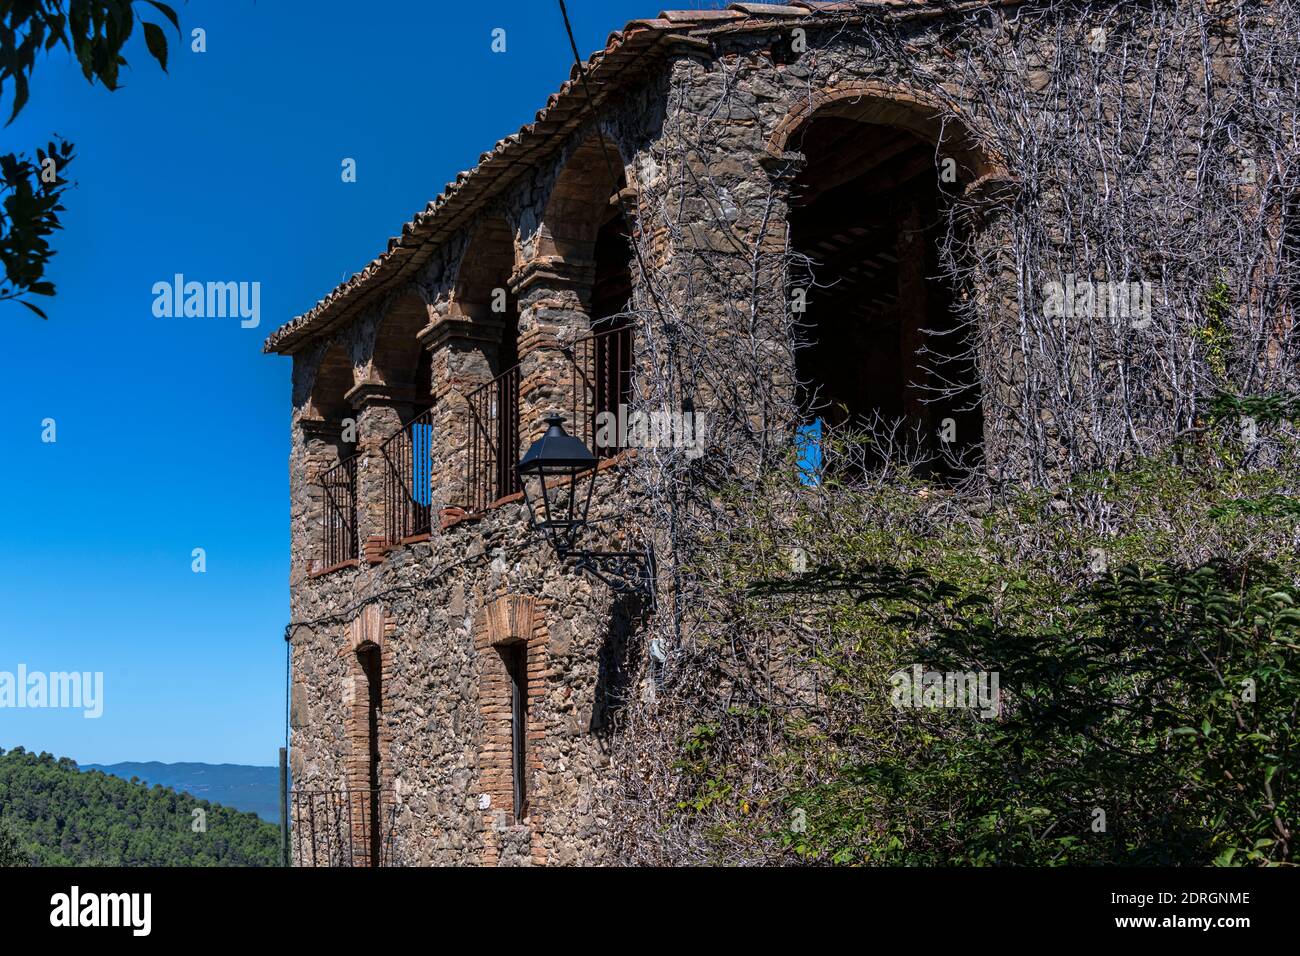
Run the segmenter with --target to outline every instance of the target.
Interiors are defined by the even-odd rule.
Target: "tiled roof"
[[[462,172],[404,226],[400,236],[391,238],[385,251],[301,315],[274,331],[264,343],[264,352],[291,353],[310,338],[352,317],[361,307],[414,274],[449,237],[489,199],[560,146],[566,135],[585,121],[585,96],[576,63],[568,80],[551,96],[532,122],[498,142],[491,151],[483,153],[476,168]],[[794,1],[788,5],[732,2],[726,9],[661,11],[656,18],[633,20],[609,36],[605,48],[591,55],[584,66],[596,106],[628,79],[646,69],[647,53],[687,37],[789,25],[793,20],[848,21],[864,14],[936,15],[966,7],[1016,4],[1022,0],[844,0],[837,2]]]

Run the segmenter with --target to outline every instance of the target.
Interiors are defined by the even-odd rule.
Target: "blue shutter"
[[[796,433],[797,464],[800,483],[807,486],[819,486],[823,462],[823,423],[819,416],[811,422],[800,426]]]
[[[417,423],[411,425],[412,471],[412,494],[414,502],[425,507],[431,504],[431,445],[432,425]]]

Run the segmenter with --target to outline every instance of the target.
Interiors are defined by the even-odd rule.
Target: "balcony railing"
[[[596,441],[600,431],[598,416],[605,412],[618,417],[621,406],[630,404],[633,368],[633,330],[629,327],[617,327],[604,331],[597,332],[576,341],[569,350],[573,372],[572,403],[570,421],[577,433],[598,458],[609,458],[623,450],[625,436],[620,428],[607,429],[602,441]]]
[[[294,865],[302,867],[361,867],[397,865],[393,853],[396,807],[391,790],[291,790],[291,820],[294,850]]]
[[[520,371],[518,364],[493,380],[466,395],[468,406],[468,438],[465,479],[465,507],[471,511],[483,511],[495,501],[521,490],[515,468],[519,454],[520,415],[519,408]]]
[[[323,561],[325,567],[333,567],[358,557],[357,508],[357,455],[353,455],[327,470],[320,476],[319,481],[324,493],[324,522]]]
[[[393,545],[411,536],[430,532],[432,524],[432,459],[433,411],[429,410],[417,416],[388,438],[380,447],[386,463],[385,491],[386,540]]]
[[[463,506],[470,511],[483,511],[495,501],[521,490],[515,468],[520,451],[520,366],[516,366],[468,394],[468,439]],[[619,429],[610,429],[605,441],[596,441],[599,427],[597,416],[606,411],[617,417],[620,407],[630,402],[633,370],[633,329],[621,327],[590,334],[564,350],[572,368],[571,397],[568,420],[573,430],[598,457],[608,458],[623,450],[625,437]]]

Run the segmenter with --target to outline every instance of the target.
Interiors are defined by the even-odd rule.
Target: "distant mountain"
[[[82,772],[73,760],[19,748],[0,752],[0,865],[69,866],[277,866],[279,861],[279,829],[250,812],[243,812],[161,785],[149,786],[97,771]]]
[[[127,780],[136,777],[150,786],[158,784],[237,810],[254,813],[268,822],[279,824],[279,785],[278,768],[246,765],[190,763],[124,762],[108,765],[86,764],[79,766],[82,771],[97,770]]]

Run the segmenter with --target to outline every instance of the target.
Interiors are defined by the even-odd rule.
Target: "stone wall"
[[[359,724],[356,653],[360,613],[350,609],[363,599],[385,622],[381,647],[384,665],[382,788],[391,790],[396,828],[393,850],[396,861],[413,865],[604,862],[613,782],[609,761],[610,712],[617,709],[626,690],[618,681],[629,633],[608,590],[561,568],[552,552],[528,533],[520,505],[508,504],[434,534],[431,539],[388,550],[381,562],[333,571],[294,588],[294,621],[326,621],[295,629],[292,641],[292,771],[295,790],[334,790],[356,786]],[[508,734],[509,694],[497,645],[514,640],[528,643],[528,814],[522,827],[512,820]],[[617,496],[625,478],[612,468],[600,480]]]
[[[416,295],[427,311],[428,324],[404,347],[433,349],[435,507],[455,504],[465,451],[463,393],[494,374],[502,320],[486,314],[457,272],[477,233],[504,221],[511,235],[510,294],[518,300],[523,418],[520,451],[539,430],[541,413],[566,403],[567,365],[554,348],[589,329],[591,215],[608,203],[611,183],[592,147],[595,128],[588,123],[493,198],[417,275],[360,318],[295,352],[291,459],[292,773],[296,790],[345,789],[358,784],[357,648],[370,640],[383,656],[381,787],[392,792],[395,859],[408,865],[612,863],[609,833],[620,771],[609,759],[620,710],[649,692],[644,674],[643,609],[563,566],[528,526],[520,501],[505,499],[479,516],[448,509],[423,541],[384,542],[383,460],[376,446],[404,421],[403,400],[373,369],[376,341],[391,355],[389,311]],[[994,152],[980,148],[982,104],[962,101],[972,88],[970,76],[945,78],[952,26],[929,17],[903,28],[916,64],[881,61],[862,32],[809,28],[807,52],[793,53],[789,27],[729,35],[672,49],[642,83],[605,107],[599,120],[637,206],[640,243],[673,322],[688,323],[725,357],[729,348],[747,350],[735,368],[759,369],[752,380],[696,383],[699,409],[724,426],[718,440],[740,439],[787,405],[793,380],[791,343],[784,314],[786,225],[791,178],[803,160],[791,135],[816,110],[907,128],[939,141],[936,156],[956,156],[973,207],[991,181],[1009,176]],[[348,355],[354,375],[345,392],[356,423],[360,466],[359,561],[323,574],[319,557],[322,503],[313,478],[350,448],[337,440],[340,412],[325,413],[312,395],[328,344]],[[663,529],[645,495],[655,467],[649,456],[623,455],[598,476],[598,507],[610,521],[662,542]],[[526,643],[528,676],[528,815],[521,824],[511,818],[508,685],[499,647]],[[988,276],[1007,272],[1006,236],[994,215],[977,226]],[[665,334],[639,271],[633,268],[640,341]],[[978,291],[992,325],[1011,292],[993,286]],[[967,45],[1001,34],[992,17],[965,26]],[[984,344],[983,361],[1007,363],[1015,352],[994,335]],[[641,401],[662,400],[642,351]],[[1004,422],[988,419],[986,441],[995,458]],[[912,86],[918,65],[938,86]],[[941,102],[950,122],[941,128],[934,118]]]

